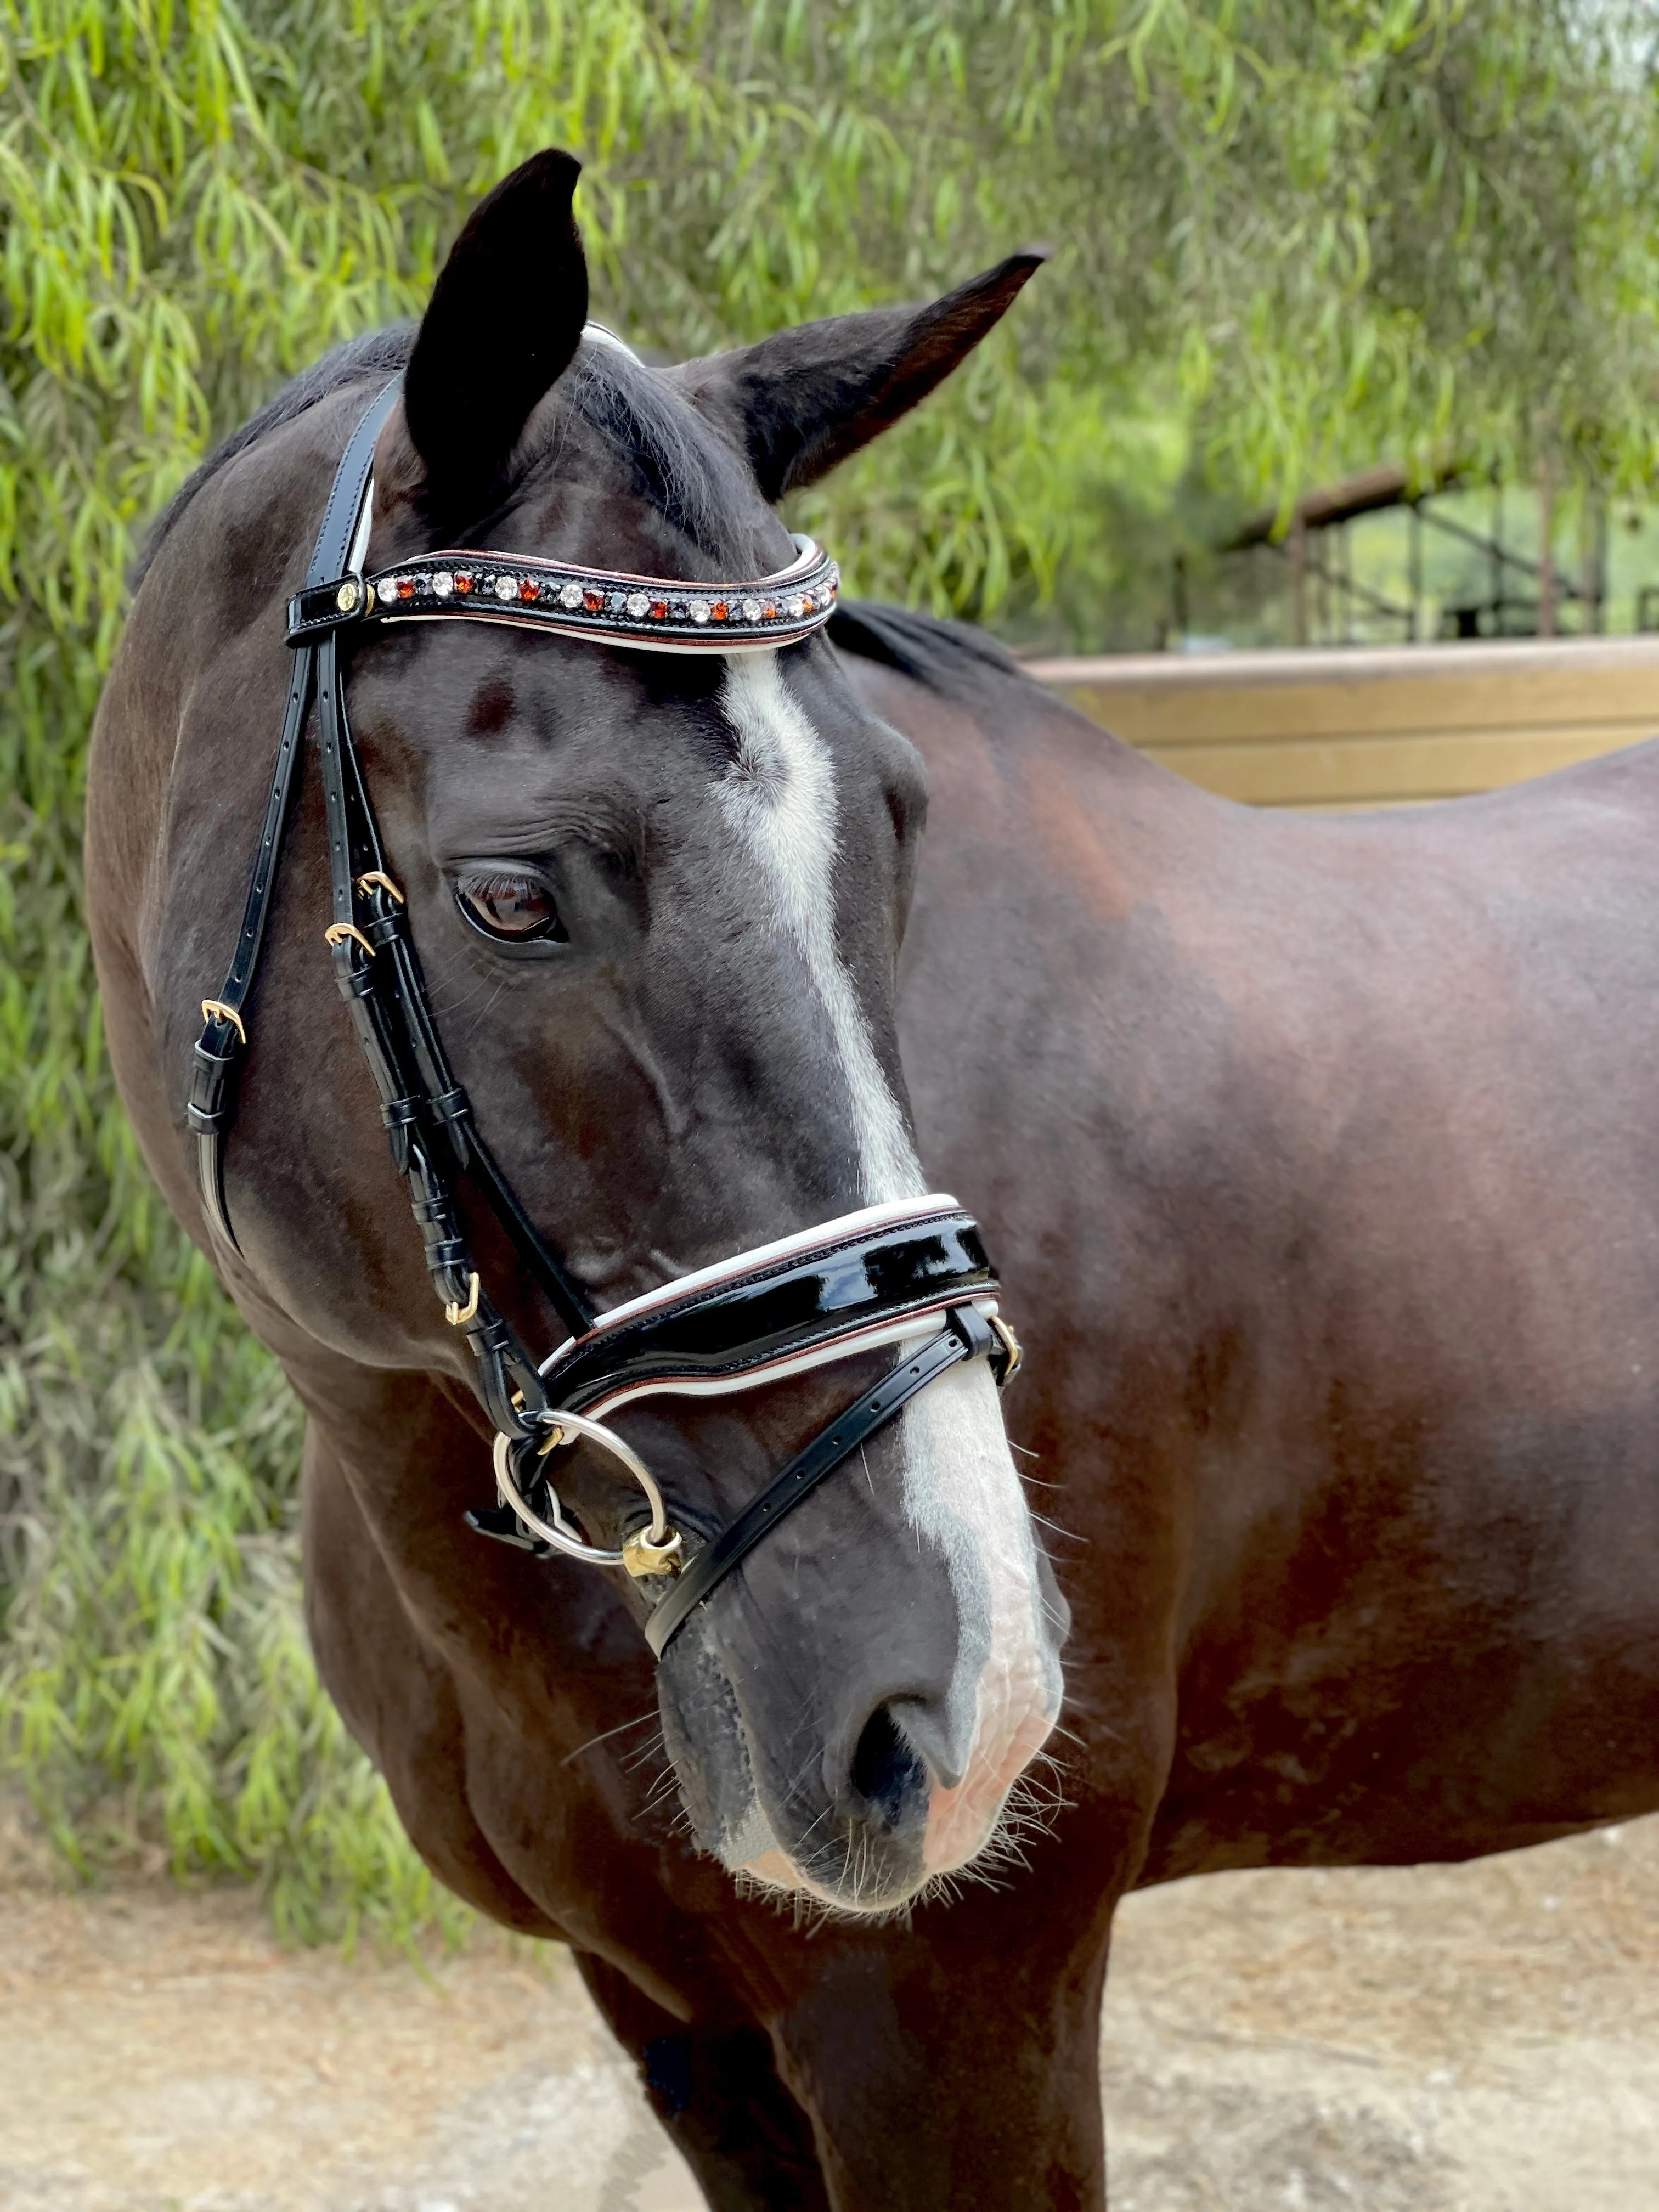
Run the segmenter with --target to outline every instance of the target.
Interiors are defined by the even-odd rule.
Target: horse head
[[[924,1194],[895,1036],[896,977],[927,797],[911,744],[861,707],[821,634],[775,649],[697,653],[434,621],[393,624],[349,642],[350,728],[447,1055],[517,1200],[600,1312],[711,1263],[836,1217]],[[872,1437],[685,1621],[658,1670],[665,1740],[697,1837],[731,1869],[854,1911],[892,1908],[981,1854],[1058,1714],[1063,1611],[1033,1534],[985,1359],[956,1364]],[[796,551],[775,503],[862,446],[945,377],[1004,313],[1037,258],[1018,256],[930,307],[849,315],[666,370],[647,367],[587,319],[587,273],[570,205],[577,164],[552,152],[532,161],[477,207],[442,270],[374,451],[372,526],[361,566],[381,575],[449,548],[715,586],[786,571]],[[249,1085],[284,1087],[285,1158],[238,1139],[229,1192],[243,1253],[264,1295],[352,1359],[471,1381],[465,1344],[429,1299],[361,1069],[341,1060],[341,1008],[325,988],[284,1068],[254,1067]],[[893,1366],[891,1343],[731,1398],[650,1398],[615,1416],[693,1538],[720,1528],[815,1428]],[[629,1492],[604,1454],[578,1443],[560,1480],[565,1510],[594,1544],[618,1542]],[[482,1276],[527,1342],[557,1340],[538,1294],[487,1222],[473,1224]],[[617,1586],[641,1620],[653,1593],[618,1574]],[[274,459],[266,471],[272,514],[284,495]]]

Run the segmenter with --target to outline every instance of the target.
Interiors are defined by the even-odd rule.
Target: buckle
[[[999,1314],[990,1317],[990,1326],[1000,1345],[1000,1352],[992,1353],[993,1368],[999,1388],[1004,1387],[1020,1371],[1024,1362],[1023,1348],[1012,1326]]]

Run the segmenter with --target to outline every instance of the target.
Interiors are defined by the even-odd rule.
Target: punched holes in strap
[[[304,629],[289,640],[295,648],[288,702],[259,843],[252,867],[240,930],[219,1000],[204,1002],[204,1029],[194,1048],[187,1120],[198,1139],[198,1182],[212,1228],[230,1250],[239,1249],[227,1206],[223,1176],[225,1145],[234,1116],[236,1068],[247,1040],[242,1014],[258,963],[306,714],[313,694],[315,656],[314,633]],[[338,603],[347,579],[343,576],[361,520],[375,441],[398,396],[398,379],[385,385],[356,425],[338,464],[301,592],[290,605],[290,623],[297,614],[306,622],[319,610],[299,605],[310,593],[333,592],[333,629],[346,612]]]

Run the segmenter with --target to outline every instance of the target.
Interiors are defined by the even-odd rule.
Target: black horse
[[[289,678],[283,625],[343,451],[387,374],[404,375],[374,450],[373,526],[360,571],[412,584],[447,547],[507,579],[543,561],[702,586],[786,572],[795,553],[772,507],[921,399],[1002,313],[1035,264],[1022,255],[931,307],[846,318],[659,373],[590,326],[567,157],[540,155],[474,213],[418,331],[348,347],[291,388],[199,472],[165,520],[98,719],[88,821],[89,895],[112,1054],[149,1161],[305,1402],[307,1597],[324,1676],[438,1875],[507,1925],[565,1940],[713,2204],[732,2208],[1099,2207],[1104,2198],[1097,2029],[1113,1905],[1133,1885],[1226,1865],[1463,1856],[1539,1839],[1654,1803],[1659,1501],[1652,1328],[1659,1304],[1659,929],[1651,866],[1659,764],[1645,751],[1498,799],[1383,821],[1268,821],[1197,794],[1068,714],[973,634],[871,608],[776,652],[667,651],[445,620],[338,632],[363,780],[404,910],[368,923],[416,945],[435,1025],[504,1177],[594,1310],[835,1217],[953,1186],[979,1211],[1031,1360],[1006,1401],[1060,1540],[1061,1600],[1008,1453],[988,1360],[957,1362],[749,1553],[652,1664],[647,1583],[475,1534],[496,1476],[473,1356],[436,1303],[322,932],[351,986],[373,950],[341,929],[322,774],[307,763],[272,896],[223,1188],[236,1246],[209,1231],[185,1109],[199,1011],[232,952]],[[729,1521],[806,1439],[911,1356],[907,1345],[724,1396],[642,1400],[614,1418],[689,1529]],[[493,1209],[459,1198],[465,1240],[515,1341],[552,1345],[563,1332]],[[580,1444],[559,1486],[590,1535],[624,1536],[608,1462]],[[1029,1775],[1061,1710],[1067,1715],[1046,1814]],[[681,1814],[640,1751],[659,1718]]]

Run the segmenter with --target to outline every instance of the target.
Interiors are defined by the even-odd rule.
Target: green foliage
[[[147,1838],[181,1869],[259,1875],[290,1929],[413,1928],[434,1905],[385,1801],[317,1688],[296,1610],[294,1410],[149,1187],[111,1090],[79,904],[77,853],[87,724],[118,632],[136,535],[211,440],[332,339],[417,308],[466,202],[541,143],[578,148],[598,308],[645,346],[675,354],[738,342],[787,320],[939,288],[1034,235],[1055,243],[1057,261],[949,393],[799,505],[858,585],[1092,643],[1157,542],[1176,545],[1194,500],[1248,501],[1388,452],[1426,465],[1452,452],[1635,488],[1650,473],[1656,337],[1655,106],[1641,12],[1558,0],[0,0],[0,1749],[77,1864]]]

